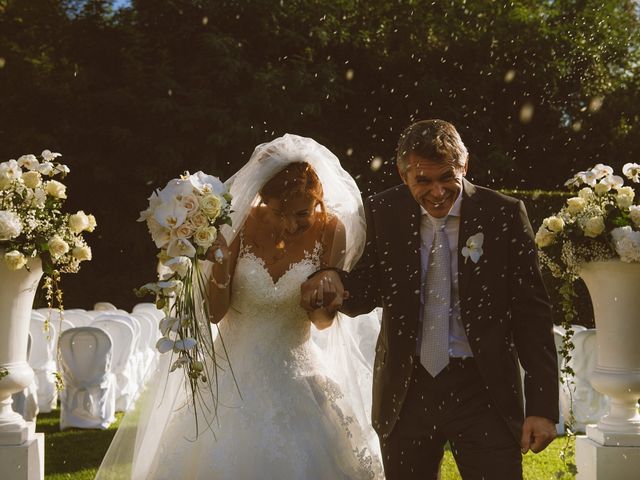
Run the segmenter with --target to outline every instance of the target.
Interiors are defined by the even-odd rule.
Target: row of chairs
[[[14,408],[21,409],[24,417],[35,416],[32,397],[37,398],[37,411],[48,412],[55,408],[58,401],[54,373],[61,371],[64,387],[60,395],[61,416],[60,420],[61,430],[68,427],[91,428],[106,428],[114,419],[114,411],[127,411],[132,408],[139,390],[144,385],[147,375],[155,366],[157,358],[155,344],[159,335],[157,327],[159,320],[165,315],[150,303],[137,304],[131,312],[121,310],[110,304],[103,302],[95,305],[92,311],[76,310],[65,310],[62,318],[57,310],[40,309],[32,312],[30,331],[31,345],[29,362],[35,372],[35,383],[29,388],[36,391],[35,395],[30,394],[28,388],[14,399]],[[50,315],[49,330],[44,330],[46,315]]]

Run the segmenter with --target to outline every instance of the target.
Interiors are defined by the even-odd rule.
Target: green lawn
[[[45,480],[92,480],[105,453],[121,419],[122,415],[118,414],[118,421],[107,430],[89,430],[71,429],[63,432],[59,431],[59,410],[46,414],[39,414],[37,424],[37,431],[45,433]],[[565,471],[563,463],[560,457],[560,453],[566,442],[566,438],[558,438],[542,453],[537,455],[527,454],[524,458],[524,480],[556,480],[560,478],[567,480],[575,477],[568,474],[561,476],[556,473]],[[442,480],[459,480],[460,477],[450,452],[447,450],[442,468]]]

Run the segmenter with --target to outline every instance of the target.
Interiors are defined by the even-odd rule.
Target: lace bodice
[[[300,307],[300,286],[310,274],[319,268],[323,245],[317,241],[312,252],[307,252],[301,260],[290,265],[283,275],[274,282],[263,260],[255,255],[247,245],[241,245],[233,279],[230,309],[221,327],[224,338],[229,340],[239,351],[251,353],[261,357],[262,361],[266,358],[272,359],[295,356],[300,357],[302,353],[300,349],[305,347],[309,340],[311,323],[305,310]]]

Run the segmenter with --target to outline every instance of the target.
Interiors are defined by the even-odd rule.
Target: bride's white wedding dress
[[[279,279],[273,279],[263,262],[246,247],[242,247],[238,257],[232,288],[231,308],[219,326],[238,386],[228,372],[219,372],[217,418],[210,428],[202,425],[196,442],[193,411],[188,407],[174,412],[163,433],[146,479],[327,479],[370,479],[383,477],[376,435],[363,417],[353,410],[343,388],[336,382],[323,352],[311,338],[311,323],[300,305],[300,284],[319,267],[320,243],[315,249],[289,268]]]

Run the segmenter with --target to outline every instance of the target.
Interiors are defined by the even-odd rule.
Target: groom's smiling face
[[[406,172],[399,172],[404,182],[417,202],[433,217],[441,218],[447,215],[455,202],[462,188],[463,178],[466,174],[467,164],[463,167],[457,166],[450,162],[435,162],[411,152],[408,159]]]

